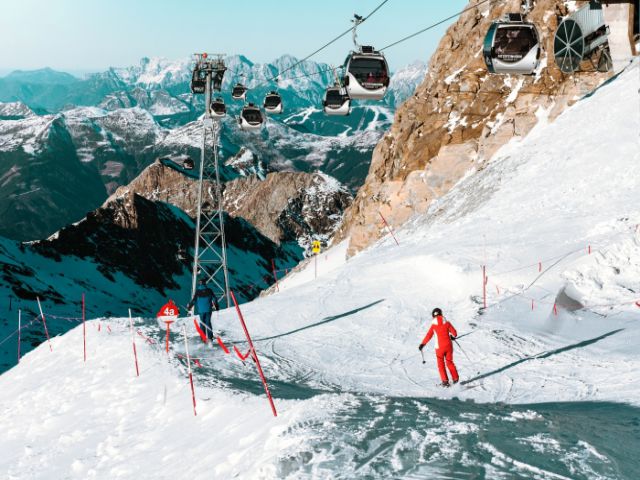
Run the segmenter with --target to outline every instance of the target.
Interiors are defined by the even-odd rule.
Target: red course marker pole
[[[166,352],[168,355],[169,351],[170,331],[170,326],[173,321],[171,320],[165,320],[166,326]]]
[[[273,259],[272,258],[271,264],[272,262],[272,269],[276,287],[276,290],[279,292],[278,280],[275,267],[275,263]]]
[[[86,338],[85,307],[85,295],[83,292],[82,297],[82,311],[83,333],[83,346],[84,362],[86,362]]]
[[[20,356],[21,350],[20,352],[21,345],[20,347],[21,337],[21,309],[19,309],[18,328],[18,341],[17,352],[17,356],[18,364],[20,361]]]
[[[188,372],[192,397],[194,416],[197,416],[196,407],[196,400],[194,386],[192,373],[190,356],[188,346],[186,330],[186,324],[183,327],[183,333],[185,346],[185,350],[187,359]]]
[[[396,244],[399,246],[399,243],[392,230],[385,218],[381,213],[379,210],[378,212],[383,221],[389,232],[393,238]]]
[[[41,317],[42,317],[44,327],[50,351],[52,351],[52,348],[48,331],[46,324],[45,316],[43,312],[39,298],[40,297],[37,297],[37,301]]]
[[[250,351],[255,362],[265,390],[267,396],[274,416],[277,416],[277,412],[263,372],[255,349],[248,331],[242,314],[233,292],[231,290],[231,296],[248,342],[249,343]]]
[[[130,326],[132,341],[134,357],[136,372],[136,376],[139,376],[139,369],[138,364],[137,355],[133,325],[132,317],[131,313],[131,309],[129,309]]]

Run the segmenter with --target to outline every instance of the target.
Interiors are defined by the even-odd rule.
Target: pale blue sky
[[[109,66],[125,66],[137,63],[142,56],[161,56],[173,59],[185,57],[196,51],[244,54],[255,63],[269,61],[287,52],[300,59],[348,28],[353,14],[367,15],[382,0],[251,0],[3,0],[0,16],[0,74],[15,69],[32,69],[47,66],[60,70],[74,72],[102,70]],[[359,41],[379,48],[461,10],[467,5],[467,0],[390,0],[359,29]],[[447,26],[442,26],[386,51],[392,69],[397,69],[417,59],[427,61]],[[341,63],[352,44],[348,35],[312,59],[331,63]]]

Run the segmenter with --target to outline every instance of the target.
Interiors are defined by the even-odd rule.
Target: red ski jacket
[[[454,327],[446,320],[442,316],[438,316],[433,319],[432,324],[422,342],[425,346],[435,334],[436,335],[435,346],[435,350],[452,350],[452,343],[450,337],[450,333],[453,337],[457,337],[457,333]]]

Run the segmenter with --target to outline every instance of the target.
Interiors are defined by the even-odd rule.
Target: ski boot
[[[450,383],[447,381],[443,381],[441,384],[442,387],[450,387]]]
[[[455,379],[457,380],[453,380],[453,385],[457,384],[458,382],[459,384],[459,379]]]

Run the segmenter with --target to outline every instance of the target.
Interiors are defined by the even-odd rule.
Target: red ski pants
[[[447,373],[445,367],[445,362],[446,360],[446,365],[450,372],[453,381],[457,382],[459,378],[457,370],[455,365],[453,361],[453,350],[450,346],[449,348],[445,348],[436,350],[436,354],[438,367],[441,379],[444,382],[448,382],[448,378]]]

